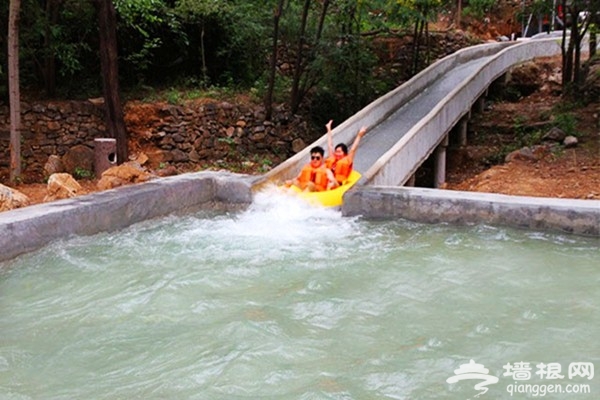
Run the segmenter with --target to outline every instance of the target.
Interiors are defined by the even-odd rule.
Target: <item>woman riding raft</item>
[[[333,172],[335,179],[333,188],[343,185],[348,179],[353,168],[353,160],[361,138],[363,137],[366,132],[366,127],[361,127],[349,151],[345,143],[340,143],[333,147],[332,133],[331,131],[332,119],[326,124],[328,141],[328,150],[330,155],[326,160],[326,167]]]

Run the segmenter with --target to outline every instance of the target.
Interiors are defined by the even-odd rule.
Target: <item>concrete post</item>
[[[112,138],[99,138],[94,140],[94,170],[96,178],[101,178],[103,172],[113,166],[117,164],[116,149],[116,139]]]
[[[467,146],[468,142],[467,136],[468,128],[468,119],[469,119],[467,115],[465,115],[459,120],[457,130],[458,128],[458,145],[461,147]]]
[[[474,105],[475,112],[479,113],[483,113],[485,106],[485,94],[484,94],[477,99]]]
[[[434,188],[440,188],[444,185],[446,176],[446,150],[448,146],[448,135],[446,135],[442,141],[438,146],[435,151],[434,168]]]

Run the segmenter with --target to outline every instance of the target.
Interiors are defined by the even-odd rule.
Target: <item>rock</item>
[[[292,143],[292,149],[294,153],[297,153],[304,149],[306,146],[305,142],[300,138],[296,138],[298,139],[294,139]]]
[[[60,173],[65,172],[65,168],[60,157],[56,155],[50,155],[48,159],[48,160],[44,166],[44,169],[47,175],[49,176],[56,173]]]
[[[47,194],[44,199],[45,202],[74,197],[81,192],[82,188],[76,180],[68,173],[55,173],[50,176],[48,180],[47,190]]]
[[[0,211],[6,211],[30,205],[31,203],[30,199],[24,194],[15,189],[0,184]]]
[[[64,166],[64,171],[72,175],[79,174],[84,171],[89,171],[91,174],[94,170],[94,150],[84,145],[76,145],[66,152],[61,159]]]
[[[138,163],[140,165],[144,165],[147,161],[148,163],[149,157],[144,152],[140,152],[140,153],[129,157],[130,159],[130,161],[134,161]]]
[[[164,177],[177,175],[178,173],[177,169],[173,166],[169,165],[164,168],[159,169],[155,171],[156,176]]]
[[[537,159],[533,151],[528,147],[524,147],[522,148],[514,151],[508,154],[505,158],[505,162],[508,163],[514,160],[534,161]]]
[[[102,176],[97,185],[98,189],[102,190],[106,190],[132,183],[139,183],[147,181],[151,178],[151,175],[139,167],[131,163],[124,163],[124,164],[110,168],[103,173]]]
[[[552,127],[547,133],[543,135],[542,140],[561,142],[565,139],[566,135],[566,133],[561,129],[557,127]]]
[[[512,70],[511,77],[510,86],[517,90],[521,95],[526,96],[536,91],[542,84],[540,67],[534,62],[530,61],[522,64]]]
[[[578,140],[576,137],[572,136],[568,136],[564,138],[563,145],[566,147],[564,148],[569,148],[576,147],[578,144]]]

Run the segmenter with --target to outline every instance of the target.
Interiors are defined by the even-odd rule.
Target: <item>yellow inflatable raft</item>
[[[290,187],[297,195],[313,204],[319,204],[328,207],[333,207],[342,205],[343,200],[342,198],[344,193],[351,187],[361,178],[361,174],[353,169],[348,179],[343,185],[331,190],[316,192],[304,192],[299,188],[293,185]]]

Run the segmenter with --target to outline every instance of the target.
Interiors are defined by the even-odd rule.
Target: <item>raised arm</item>
[[[367,130],[367,128],[363,126],[359,131],[348,153],[348,156],[352,161],[353,159],[359,144],[361,138],[363,137]]]
[[[327,130],[328,150],[328,156],[329,156],[333,155],[334,151],[334,149],[331,129],[333,120],[331,120],[325,125]]]

